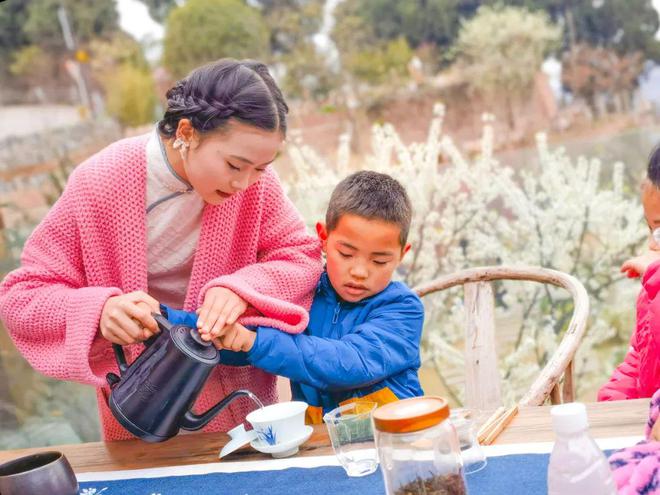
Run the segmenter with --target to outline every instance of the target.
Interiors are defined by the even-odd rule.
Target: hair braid
[[[169,137],[175,134],[179,121],[184,118],[190,119],[193,128],[201,132],[207,132],[223,129],[231,118],[265,130],[286,132],[286,116],[288,109],[281,92],[263,63],[248,60],[238,61],[231,59],[223,59],[196,69],[167,92],[168,107],[163,118],[158,124],[160,132]]]

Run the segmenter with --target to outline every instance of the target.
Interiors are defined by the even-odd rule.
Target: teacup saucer
[[[302,434],[297,438],[284,442],[273,445],[270,445],[257,438],[249,443],[256,450],[263,453],[271,454],[273,458],[284,458],[295,454],[299,451],[299,447],[310,438],[313,432],[313,427],[308,425],[303,427]]]
[[[243,424],[240,424],[228,432],[231,439],[222,449],[219,456],[221,458],[235,451],[249,442],[257,438],[257,433],[253,430],[246,431]]]

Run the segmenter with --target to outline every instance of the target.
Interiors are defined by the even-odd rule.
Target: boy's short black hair
[[[660,189],[660,145],[657,145],[651,153],[649,157],[647,171],[647,178],[655,187]]]
[[[335,187],[330,199],[326,214],[326,226],[328,233],[335,229],[341,217],[346,214],[353,214],[370,220],[376,219],[395,224],[400,228],[400,243],[402,248],[406,245],[412,217],[412,208],[410,200],[404,188],[399,182],[389,175],[370,171],[359,171],[345,178]]]

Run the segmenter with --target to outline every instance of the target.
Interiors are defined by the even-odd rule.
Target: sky
[[[120,18],[119,22],[122,29],[130,34],[139,41],[147,39],[161,39],[163,36],[163,27],[152,19],[149,14],[146,6],[141,2],[137,0],[116,0]]]

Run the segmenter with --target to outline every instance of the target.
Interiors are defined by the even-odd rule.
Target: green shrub
[[[153,121],[156,102],[157,102],[153,81],[150,72],[125,64],[120,66],[114,74],[107,76],[103,82],[106,92],[106,103],[108,113],[114,117],[124,126],[139,126]]]

